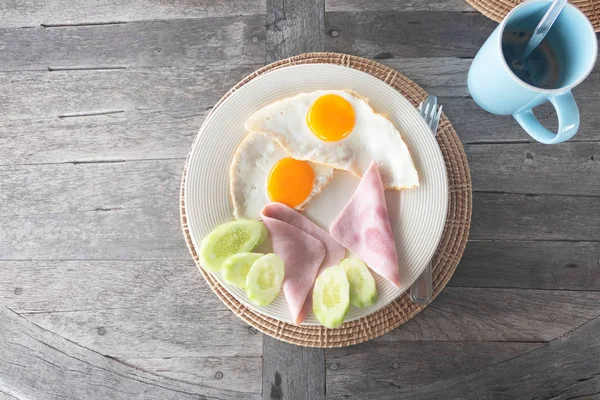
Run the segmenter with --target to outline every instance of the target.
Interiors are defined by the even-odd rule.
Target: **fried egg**
[[[271,202],[279,202],[296,209],[301,209],[317,194],[327,185],[332,178],[334,168],[291,158],[275,140],[261,134],[249,133],[237,148],[230,166],[230,192],[234,208],[234,218],[255,219],[260,219],[262,207]]]
[[[245,126],[248,131],[263,134],[277,141],[289,155],[295,159],[321,164],[348,171],[358,177],[362,176],[372,161],[376,162],[380,170],[385,189],[398,189],[419,187],[418,175],[409,151],[400,134],[391,121],[384,116],[375,112],[367,102],[354,92],[342,90],[320,90],[308,93],[303,93],[277,101],[260,109],[246,120]]]

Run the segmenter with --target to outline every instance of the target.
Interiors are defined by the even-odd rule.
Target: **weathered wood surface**
[[[470,12],[475,10],[465,2],[458,0],[437,0],[419,1],[397,0],[380,0],[376,1],[366,0],[326,0],[326,11],[349,11],[353,12],[360,11],[388,11],[392,10],[401,11],[466,11]]]
[[[600,242],[517,241],[475,241],[470,241],[458,268],[450,281],[448,286],[471,287],[492,287],[571,290],[575,291],[580,290],[600,291]]]
[[[0,3],[0,27],[37,27],[41,25],[51,27],[67,25],[80,25],[107,24],[131,21],[185,19],[211,17],[220,17],[261,14],[265,14],[265,2],[261,0],[179,0],[175,2],[167,0],[138,0],[125,2],[118,0],[103,0],[91,2],[86,0],[77,0],[66,3],[59,0],[8,0]]]
[[[40,70],[50,72],[67,68],[86,68],[113,69],[133,66],[154,68],[158,67],[180,65],[206,65],[215,64],[224,65],[219,62],[226,58],[230,66],[264,61],[264,35],[263,16],[258,15],[184,20],[148,21],[118,24],[45,28],[41,26],[24,29],[0,28],[0,35],[8,44],[0,56],[1,71],[15,71]]]
[[[12,308],[0,316],[0,399],[94,398],[333,398],[466,398],[595,398],[599,390],[598,339],[600,307],[600,184],[598,115],[600,82],[597,71],[574,91],[582,116],[581,130],[571,142],[549,147],[534,143],[511,118],[488,115],[469,98],[465,80],[473,56],[495,25],[460,0],[404,1],[337,0],[301,2],[286,0],[220,2],[209,0],[127,2],[75,0],[67,8],[56,0],[0,3],[0,261],[0,304]],[[193,265],[181,236],[178,218],[178,187],[183,162],[198,128],[216,101],[234,83],[264,63],[302,51],[341,51],[373,58],[401,72],[438,96],[465,146],[473,176],[474,204],[471,240],[454,278],[433,304],[406,325],[373,342],[346,349],[319,350],[295,348],[262,336],[235,317],[208,289]],[[544,106],[535,112],[543,122],[553,124],[554,111]],[[25,353],[34,375],[2,362],[22,362]]]
[[[199,399],[260,398],[260,393],[252,392],[253,386],[236,385],[235,389],[231,390],[219,388],[219,381],[225,378],[225,374],[220,371],[214,372],[220,379],[205,379],[199,384],[192,384],[172,379],[164,378],[135,368],[78,345],[54,333],[40,327],[6,308],[2,307],[0,313],[0,390],[19,399],[129,399]],[[250,364],[238,369],[248,369],[257,368]]]
[[[371,344],[360,345],[355,349],[333,350],[327,352],[342,354],[338,358],[347,362],[338,364],[335,375],[328,368],[328,398],[337,399],[352,397],[358,389],[365,394],[365,398],[390,399],[480,399],[486,400],[507,399],[597,399],[600,394],[600,337],[597,333],[600,329],[600,319],[596,318],[564,337],[558,338],[550,343],[539,348],[523,346],[523,355],[505,359],[490,360],[492,365],[465,376],[451,377],[456,370],[439,377],[437,381],[428,385],[419,385],[394,372],[389,372],[391,357],[386,357],[388,349],[376,350],[381,361],[388,361],[384,368],[379,367],[380,376],[372,376],[371,380],[378,384],[371,383],[371,387],[358,386],[346,379],[347,375],[358,377],[364,381],[363,374],[372,374],[365,368],[365,360],[359,356],[351,357],[354,352],[359,353],[361,346],[367,352]],[[458,361],[465,355],[453,355],[445,349],[437,352],[438,357],[424,367],[434,368],[432,374],[436,374],[440,364],[444,368],[448,358]],[[402,362],[414,365],[419,363],[415,360],[432,357],[424,354],[426,350],[418,354],[410,354],[406,359],[397,358],[399,369]],[[476,363],[478,356],[473,354],[473,358],[465,359],[466,364]],[[503,348],[507,354],[506,348],[516,348],[515,344],[506,344]],[[454,349],[460,348],[461,344],[453,344]],[[479,345],[480,351],[485,352],[483,345]],[[403,370],[411,367],[402,365]],[[400,357],[406,353],[401,350]],[[473,345],[462,345],[467,348]],[[465,369],[470,367],[459,366]]]
[[[263,340],[263,399],[298,399],[317,400],[325,398],[325,363],[323,350],[296,346],[265,336]]]

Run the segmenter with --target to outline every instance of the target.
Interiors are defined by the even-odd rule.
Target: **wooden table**
[[[579,134],[567,143],[550,147],[533,142],[510,117],[491,116],[477,107],[467,92],[466,75],[473,56],[496,25],[460,0],[310,0],[177,0],[71,0],[0,1],[0,302],[0,399],[326,399],[600,399],[600,89],[597,70],[575,92],[583,118]],[[342,52],[380,60],[439,96],[467,151],[473,180],[473,216],[469,245],[453,279],[434,303],[407,324],[378,339],[349,348],[322,350],[294,347],[259,334],[228,311],[202,280],[183,241],[178,214],[179,183],[185,158],[202,121],[220,96],[242,77],[268,62],[303,52],[324,50]],[[545,122],[556,125],[551,109],[543,106],[538,113]]]

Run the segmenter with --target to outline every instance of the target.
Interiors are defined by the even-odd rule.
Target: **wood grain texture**
[[[492,287],[564,290],[587,290],[600,291],[600,242],[561,242],[551,241],[547,242],[539,241],[535,242],[471,241],[468,244],[460,264],[447,286],[468,287]]]
[[[581,197],[515,194],[481,193],[475,192],[473,196],[473,209],[470,239],[489,240],[548,240],[571,241],[598,241],[600,237],[600,200],[596,197]]]
[[[128,365],[139,366],[146,371],[171,379],[200,386],[229,391],[240,391],[252,397],[260,397],[262,389],[262,356],[249,357],[237,355],[226,357],[217,356],[207,357],[192,357],[188,356],[182,357],[122,358],[118,360]],[[237,342],[235,338],[230,338],[231,343]]]
[[[425,11],[473,11],[475,10],[464,1],[450,0],[435,0],[421,1],[399,0],[380,0],[376,1],[364,0],[328,0],[326,3],[326,11],[348,11],[352,12],[367,11]]]
[[[58,25],[91,24],[134,21],[139,20],[159,20],[247,15],[264,14],[265,10],[265,2],[258,0],[230,0],[226,1],[212,0],[179,0],[175,3],[167,0],[137,0],[126,2],[114,0],[103,0],[91,2],[84,0],[71,1],[67,8],[64,2],[57,0],[33,0],[21,1],[9,0],[0,3],[0,27],[34,27],[42,24],[53,26]]]
[[[444,12],[446,11],[432,12],[371,11],[367,12],[332,12],[327,14],[325,30],[329,33],[326,37],[325,48],[329,51],[347,53],[369,58],[381,59],[413,57],[473,57],[497,24],[478,13]]]
[[[265,32],[262,15],[184,20],[148,21],[119,24],[63,27],[59,28],[45,28],[41,26],[26,29],[0,28],[0,43],[4,46],[0,56],[0,71],[41,70],[45,71],[66,68],[100,68],[191,66],[217,64],[223,65],[223,60],[227,60],[227,65],[240,65],[262,62]]]
[[[0,302],[44,328],[99,353],[118,358],[127,364],[182,381],[233,390],[241,385],[249,391],[260,393],[262,341],[260,336],[232,314],[207,287],[193,262],[186,257],[185,260],[153,261],[49,261],[0,262]],[[220,371],[225,377],[214,377]]]
[[[482,369],[505,361],[541,347],[543,343],[465,342],[397,343],[393,345],[378,340],[346,348],[326,350],[327,366],[327,398],[354,398],[360,392],[360,397],[378,399],[382,393],[392,393],[396,387],[406,389],[433,384],[439,381],[468,375]]]
[[[266,62],[270,63],[288,57],[307,52],[325,50],[324,35],[325,0],[294,1],[288,0],[267,0],[266,27],[267,29],[265,47]]]
[[[600,315],[600,292],[575,292],[555,290],[536,290],[485,288],[465,288],[447,287],[425,310],[402,326],[377,340],[386,342],[425,341],[498,341],[543,342],[552,340],[567,333]]]
[[[126,110],[116,113],[92,116],[68,118],[49,117],[42,119],[18,119],[0,120],[0,129],[3,133],[0,137],[0,165],[7,166],[11,165],[61,163],[86,162],[116,160],[169,159],[186,157],[192,142],[209,110]]]
[[[416,387],[396,385],[393,379],[380,383],[377,387],[373,382],[369,386],[376,391],[369,397],[380,399],[479,399],[484,400],[543,399],[597,399],[600,394],[600,338],[598,334],[600,327],[600,318],[597,318],[564,337],[558,338],[549,344],[525,354],[471,374]],[[336,387],[328,374],[328,386],[327,399],[340,399],[347,398],[348,394],[343,387]],[[347,367],[354,370],[346,373],[357,374],[364,367],[357,363],[353,364],[347,363]]]
[[[472,173],[472,182],[474,191],[522,193],[529,194],[553,194],[587,196],[600,196],[600,142],[584,143],[567,142],[553,147],[537,143],[519,144],[467,145],[466,151]],[[580,215],[584,216],[593,211],[579,208],[573,211]],[[600,239],[600,231],[595,239]]]
[[[274,399],[278,400],[289,399],[297,399],[316,400],[325,398],[325,371],[324,350],[291,345],[264,335],[263,344],[263,378],[262,382],[263,388],[263,399]]]
[[[518,143],[536,143],[533,139],[525,132],[519,126],[512,116],[499,116],[488,113],[479,107],[471,98],[442,97],[438,100],[443,106],[444,112],[451,121],[463,143],[468,147],[469,144]],[[574,92],[582,118],[580,128],[576,136],[568,142],[571,143],[581,141],[600,141],[600,133],[596,127],[600,123],[596,111],[600,105],[598,98],[592,99],[583,99],[577,87]],[[544,105],[535,110],[536,115],[542,123],[550,129],[554,129],[557,125],[556,114],[551,107]],[[566,145],[561,143],[557,148]]]
[[[210,109],[235,83],[253,71],[257,65],[235,66],[216,66],[212,65],[189,69],[181,68],[147,68],[120,70],[39,72],[9,73],[0,73],[0,79],[4,79],[0,96],[0,111],[3,115],[2,120],[16,119],[83,118],[90,113],[94,118],[100,113],[117,114],[123,111],[134,110],[157,111],[172,110],[197,112]],[[17,92],[21,96],[13,96]]]
[[[194,385],[157,376],[123,364],[90,350],[84,348],[53,333],[41,328],[3,307],[0,312],[0,390],[18,398],[47,399],[158,399],[208,399],[228,398],[248,399],[259,398],[258,394],[252,393],[242,386],[234,390],[225,390],[213,387],[208,384]]]

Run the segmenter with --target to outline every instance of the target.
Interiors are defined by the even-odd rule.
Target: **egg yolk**
[[[350,134],[354,127],[355,121],[355,117],[354,110],[351,104],[341,96],[334,94],[328,94],[320,97],[312,104],[307,113],[307,124],[314,134],[320,139],[324,141],[338,141]]]
[[[267,184],[268,195],[271,201],[283,203],[292,208],[297,207],[305,201],[313,189],[314,176],[314,172],[310,165],[305,162],[288,157],[280,160],[273,166],[269,174]]]

